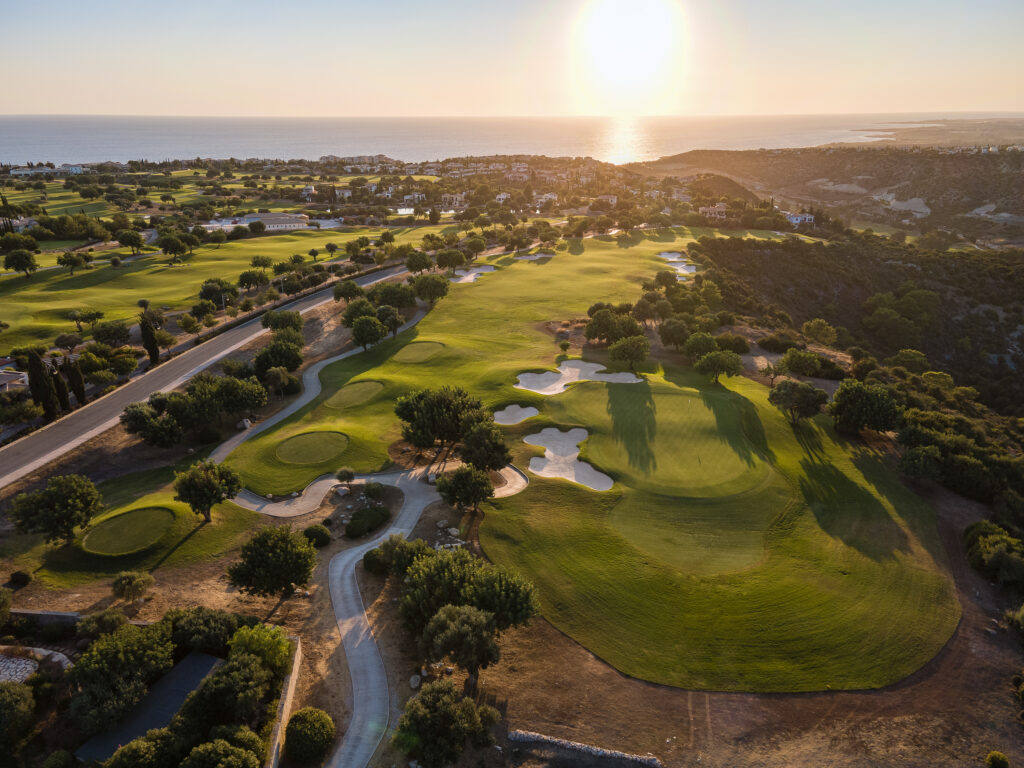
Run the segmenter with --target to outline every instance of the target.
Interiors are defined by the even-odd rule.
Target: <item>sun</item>
[[[589,0],[582,9],[575,24],[572,62],[573,74],[573,92],[579,111],[586,114],[633,115],[675,113],[678,107],[677,96],[683,71],[685,45],[683,16],[678,0]]]

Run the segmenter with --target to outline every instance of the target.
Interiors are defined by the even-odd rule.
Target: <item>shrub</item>
[[[8,682],[0,682],[0,745],[8,747],[13,746],[27,730],[33,721],[35,704],[30,687],[20,683]]]
[[[170,624],[172,641],[179,652],[196,651],[222,657],[227,654],[229,642],[240,626],[258,623],[257,619],[219,610],[202,607],[187,608],[168,611],[163,620]]]
[[[12,595],[11,591],[4,588],[0,588],[0,627],[5,626],[10,619],[11,595]]]
[[[131,601],[141,598],[153,587],[155,580],[149,573],[134,571],[123,571],[113,580],[112,590],[115,597]]]
[[[221,442],[221,434],[219,429],[213,424],[204,424],[196,434],[196,440],[199,445],[206,445]]]
[[[218,739],[196,746],[180,764],[180,768],[259,768],[259,762],[255,755],[245,749],[237,747],[222,739]]]
[[[383,559],[392,573],[403,578],[414,560],[420,557],[433,557],[437,552],[423,539],[408,540],[398,534],[393,534],[379,546]]]
[[[56,750],[49,755],[43,763],[42,768],[73,768],[77,761],[71,752],[64,750]]]
[[[372,574],[380,576],[388,574],[389,568],[388,562],[385,559],[380,546],[366,552],[363,558],[363,564],[366,571]]]
[[[271,695],[273,678],[271,671],[264,666],[258,657],[245,653],[235,653],[222,666],[205,678],[198,688],[189,695],[170,725],[171,729],[180,734],[205,733],[211,726],[238,723],[249,725],[255,724]]]
[[[76,633],[79,637],[95,639],[103,635],[112,633],[127,623],[127,617],[117,608],[108,608],[103,611],[83,617],[76,623]]]
[[[363,493],[369,498],[375,501],[380,501],[384,495],[384,486],[378,482],[371,482],[364,485]]]
[[[1010,763],[1006,755],[998,751],[991,751],[986,758],[986,768],[1010,768]]]
[[[288,670],[290,664],[292,648],[290,642],[282,629],[262,624],[258,624],[251,627],[241,627],[229,642],[229,660],[241,654],[249,654],[259,659],[263,666],[275,674],[282,677]]]
[[[250,752],[262,763],[266,756],[266,745],[258,735],[247,726],[236,726],[227,725],[223,726],[217,726],[211,730],[210,735],[211,740],[223,739],[234,746]]]
[[[766,351],[781,354],[793,348],[802,349],[806,346],[790,336],[782,334],[773,334],[757,340],[757,345]]]
[[[315,547],[320,548],[327,546],[331,540],[330,530],[322,524],[315,524],[304,529],[303,534]]]
[[[31,574],[25,571],[19,570],[11,573],[9,580],[12,585],[19,588],[26,586],[31,582],[32,578]]]
[[[378,529],[386,523],[390,516],[389,510],[384,506],[375,504],[360,509],[353,513],[351,520],[346,526],[345,536],[349,538],[358,538]]]
[[[714,338],[720,349],[734,352],[738,354],[743,354],[749,352],[750,348],[748,342],[742,337],[738,335],[730,333],[722,333]]]
[[[342,482],[349,483],[354,480],[356,473],[351,467],[342,467],[336,474],[337,479]]]
[[[394,738],[396,746],[428,768],[437,768],[456,761],[462,753],[467,739],[480,748],[491,742],[490,729],[500,718],[499,713],[489,705],[477,706],[471,699],[462,697],[450,679],[424,684],[419,694],[408,701]]]
[[[301,763],[313,763],[321,761],[326,755],[335,738],[335,725],[330,716],[322,710],[312,707],[306,707],[296,712],[289,720],[286,728],[285,751],[289,759]]]

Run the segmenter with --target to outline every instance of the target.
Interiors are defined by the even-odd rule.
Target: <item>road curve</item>
[[[174,357],[124,385],[108,395],[93,401],[58,420],[5,446],[0,448],[0,489],[52,461],[116,424],[123,409],[130,403],[144,401],[154,392],[173,389],[226,355],[266,332],[259,318],[254,318]],[[333,300],[331,286],[282,307],[304,313]],[[404,267],[393,268],[358,278],[355,282],[365,286],[404,272]]]

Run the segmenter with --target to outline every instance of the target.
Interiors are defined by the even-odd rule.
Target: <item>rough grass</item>
[[[548,321],[582,317],[591,302],[634,299],[641,282],[663,267],[657,251],[684,249],[688,232],[659,232],[642,236],[575,242],[547,263],[492,259],[499,271],[460,286],[416,327],[373,349],[324,369],[322,394],[297,415],[240,446],[228,460],[256,493],[288,493],[343,465],[370,472],[388,465],[386,447],[400,432],[392,410],[395,397],[417,388],[459,383],[496,410],[511,403],[540,408],[540,417],[506,429],[518,464],[539,452],[518,439],[545,426],[583,426],[591,432],[581,456],[617,480],[612,492],[598,493],[568,482],[533,477],[526,492],[490,505],[479,538],[493,561],[517,568],[537,584],[544,614],[560,629],[627,674],[671,685],[728,690],[787,691],[877,687],[895,681],[920,667],[941,648],[957,624],[959,609],[930,508],[903,486],[882,457],[836,436],[824,416],[795,430],[767,401],[767,388],[742,378],[715,385],[680,365],[648,366],[643,385],[579,384],[551,398],[512,388],[519,372],[552,368],[560,358],[554,339],[541,328]],[[350,446],[334,464],[300,467],[282,464],[273,454],[278,442],[311,429],[337,429],[351,436]],[[367,380],[381,383],[381,391],[354,409],[330,408],[326,402],[346,387]],[[397,360],[402,351],[421,341],[445,345],[433,357],[414,365]]]

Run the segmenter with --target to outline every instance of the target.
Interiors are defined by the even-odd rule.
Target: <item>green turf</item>
[[[105,548],[116,549],[119,543],[106,535],[112,530],[138,541],[143,541],[150,535],[147,529],[154,522],[149,513],[138,515],[135,510],[166,510],[173,516],[169,522],[163,515],[158,522],[166,526],[160,536],[149,546],[121,556],[91,553],[84,548],[82,534],[70,545],[47,545],[40,534],[23,534],[7,537],[0,544],[0,559],[5,567],[30,571],[44,586],[64,588],[115,576],[123,570],[155,571],[161,568],[183,567],[220,558],[237,549],[261,522],[261,516],[229,502],[216,505],[212,512],[212,523],[206,524],[185,505],[174,500],[172,482],[175,469],[184,469],[180,466],[138,472],[99,484],[107,510],[95,519],[85,534],[93,547],[97,544],[91,535],[100,532],[100,542],[111,541]],[[124,518],[115,524],[107,522]]]
[[[405,346],[396,353],[393,359],[397,362],[406,363],[419,363],[424,362],[440,352],[444,348],[443,344],[436,342],[414,342]]]
[[[374,398],[384,390],[384,384],[376,381],[360,381],[341,388],[337,392],[326,399],[324,404],[329,407],[340,409],[362,404]]]
[[[681,230],[572,242],[547,263],[493,258],[497,272],[460,286],[416,327],[362,354],[338,362],[321,372],[322,394],[298,414],[240,446],[228,459],[252,491],[288,493],[343,465],[370,472],[388,465],[387,447],[400,433],[392,408],[396,397],[415,388],[458,383],[495,410],[513,402],[542,411],[528,423],[505,428],[519,466],[540,450],[523,444],[520,438],[545,426],[588,428],[581,456],[617,481],[611,492],[599,493],[565,481],[537,478],[520,495],[489,504],[479,538],[493,561],[517,568],[536,583],[544,614],[553,624],[626,674],[671,685],[724,690],[797,691],[880,687],[908,675],[937,653],[957,625],[959,609],[931,509],[902,485],[883,457],[836,436],[824,416],[795,429],[767,400],[767,388],[740,377],[716,386],[679,364],[650,364],[640,385],[581,383],[551,398],[512,388],[519,372],[554,368],[561,355],[543,323],[581,317],[592,302],[634,299],[642,282],[664,267],[656,252],[683,249],[692,233]],[[287,439],[313,430],[338,430],[350,435],[350,447],[334,462],[308,466],[289,465],[276,458],[276,447]],[[327,403],[351,386],[371,381],[382,388],[357,408],[337,409]],[[401,361],[426,342],[445,346],[415,366]]]
[[[277,446],[276,455],[281,461],[292,464],[310,465],[336,461],[345,451],[349,442],[347,436],[340,432],[326,431],[318,431],[299,434],[286,439]]]
[[[89,530],[82,541],[82,549],[91,554],[121,556],[140,552],[155,544],[173,524],[175,516],[172,510],[161,507],[142,507],[108,518]]]

